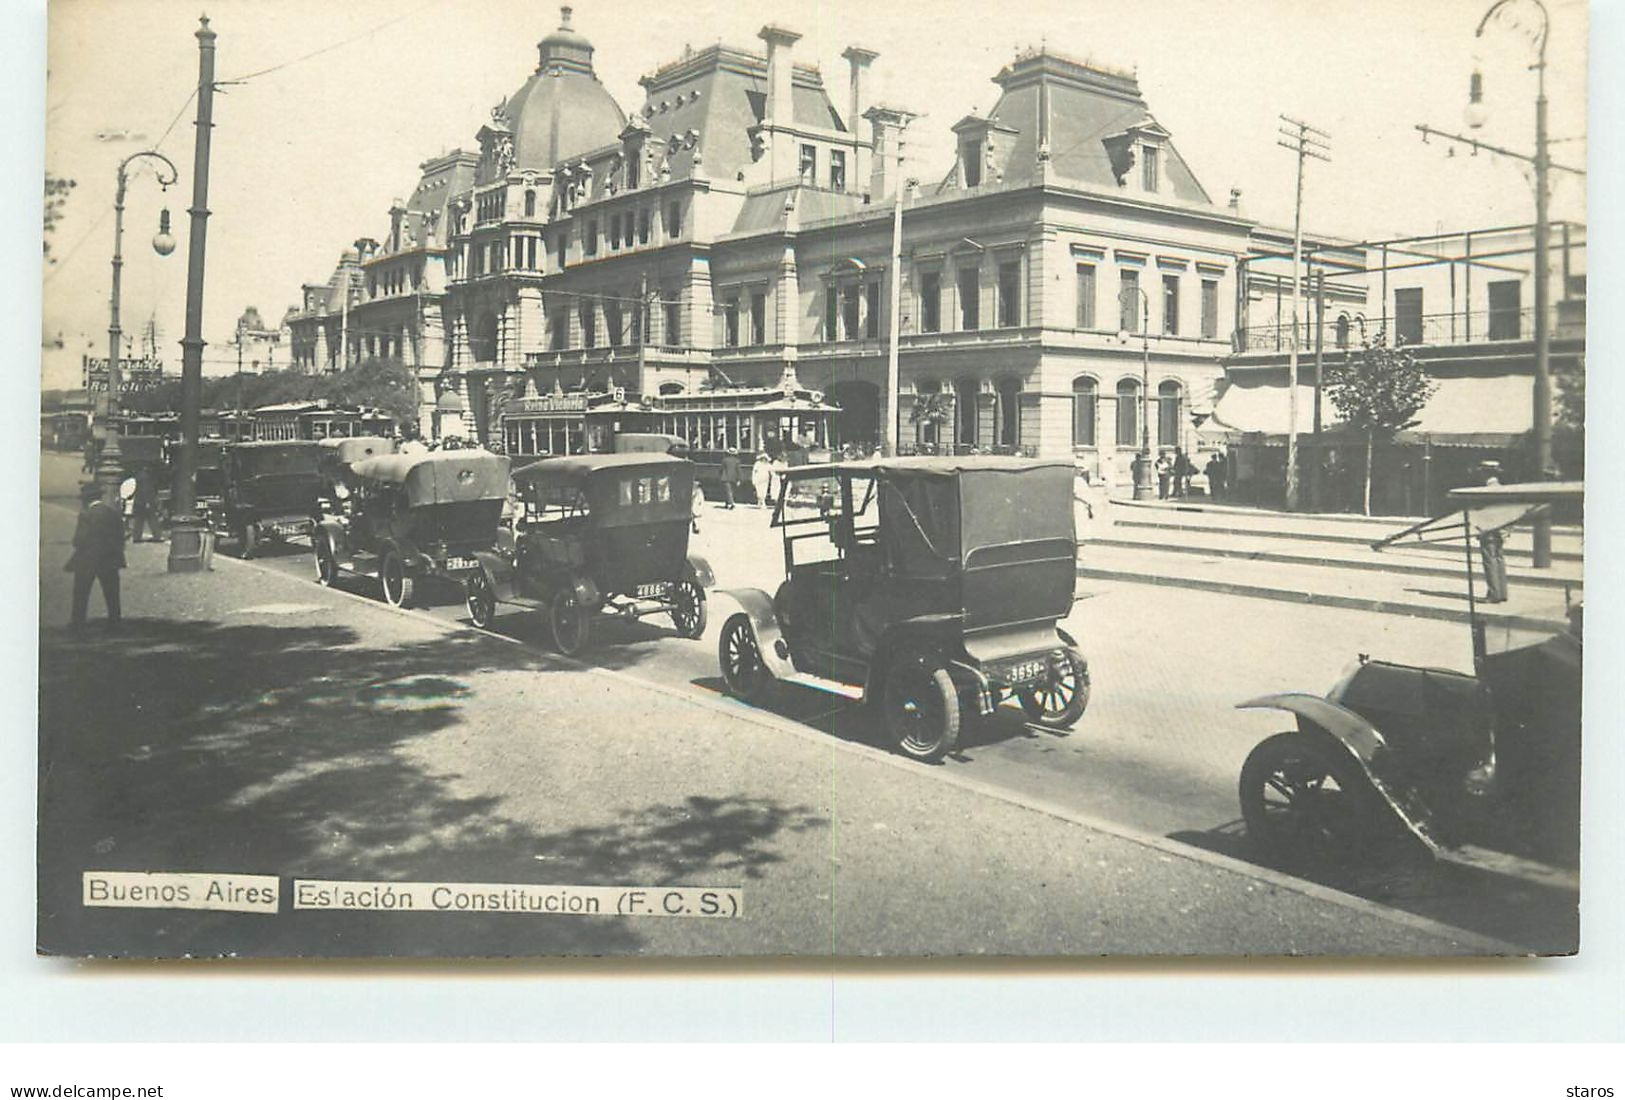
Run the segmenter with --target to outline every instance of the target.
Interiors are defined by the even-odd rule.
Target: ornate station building
[[[1251,223],[1211,198],[1150,111],[1133,74],[1041,50],[1020,55],[993,77],[1000,93],[992,112],[953,124],[957,152],[952,165],[918,166],[905,157],[910,112],[869,99],[870,49],[848,47],[838,89],[796,55],[797,33],[766,25],[755,49],[718,45],[683,55],[642,78],[644,101],[627,113],[596,79],[591,45],[563,9],[563,25],[540,41],[536,68],[477,133],[478,151],[429,160],[411,200],[394,204],[385,240],[360,239],[327,285],[307,287],[302,309],[289,319],[296,345],[314,369],[332,365],[335,341],[349,341],[353,354],[400,354],[423,380],[423,428],[502,443],[504,419],[526,409],[590,405],[609,397],[625,407],[705,392],[780,393],[789,401],[833,406],[841,440],[873,442],[885,417],[892,281],[899,280],[900,445],[1069,455],[1121,482],[1146,432],[1152,447],[1193,446],[1193,422],[1210,409],[1236,322],[1238,260],[1248,252]],[[902,188],[902,264],[892,258],[893,208]]]

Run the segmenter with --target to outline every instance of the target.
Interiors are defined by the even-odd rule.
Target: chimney
[[[1240,214],[1240,203],[1242,192],[1240,188],[1233,188],[1230,190],[1229,205],[1229,210],[1233,213]]]
[[[878,56],[877,52],[854,45],[848,47],[841,56],[849,62],[850,72],[850,94],[847,124],[850,132],[857,134],[859,121],[867,107],[862,94],[863,73]]]
[[[784,111],[784,122],[789,123],[791,116],[792,48],[802,35],[774,24],[768,24],[761,28],[758,35],[767,45],[767,79],[768,87],[764,118],[770,122],[779,122],[778,111]]]
[[[869,195],[872,201],[879,201],[890,196],[895,188],[901,184],[899,177],[902,166],[898,161],[901,148],[903,128],[916,116],[911,112],[878,104],[866,111],[863,117],[872,124],[872,145]]]

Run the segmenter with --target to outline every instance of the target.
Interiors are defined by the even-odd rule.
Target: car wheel
[[[903,755],[925,762],[936,762],[956,748],[961,722],[960,706],[956,689],[946,669],[922,661],[905,659],[893,666],[886,678],[883,695],[885,721],[894,744]]]
[[[415,579],[408,575],[403,561],[397,553],[388,552],[381,563],[380,576],[385,601],[392,606],[408,609],[412,604],[415,592]]]
[[[475,626],[482,629],[489,629],[494,621],[497,603],[493,586],[489,577],[484,570],[480,569],[472,574],[465,583],[466,597],[466,605],[471,619]]]
[[[730,616],[723,626],[718,643],[719,668],[728,693],[748,703],[761,704],[772,686],[773,678],[762,657],[756,636],[748,614],[741,612]]]
[[[549,603],[549,621],[556,649],[567,656],[576,656],[590,644],[592,611],[582,606],[578,600],[573,587],[567,585],[557,591]]]
[[[686,639],[698,639],[703,635],[707,622],[707,601],[703,589],[693,580],[682,580],[671,587],[671,600],[674,605],[671,616],[675,628],[680,636]]]
[[[1355,866],[1369,859],[1379,833],[1378,796],[1369,781],[1345,749],[1326,734],[1289,731],[1268,737],[1250,752],[1241,771],[1239,789],[1242,814],[1249,838],[1273,859],[1289,867],[1324,870]]]
[[[1072,647],[1062,650],[1064,667],[1058,669],[1054,679],[1047,684],[1018,691],[1017,696],[1029,720],[1045,728],[1061,730],[1070,729],[1083,715],[1090,699],[1090,678],[1086,659]]]
[[[324,536],[317,536],[315,543],[314,552],[317,580],[322,586],[332,586],[337,578],[336,560],[330,539]]]

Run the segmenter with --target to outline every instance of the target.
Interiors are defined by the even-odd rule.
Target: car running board
[[[778,678],[781,682],[809,688],[823,692],[840,696],[855,701],[862,701],[864,697],[864,690],[862,686],[852,685],[839,681],[801,672],[795,672]]]
[[[1491,849],[1470,845],[1463,845],[1456,847],[1440,847],[1437,854],[1441,860],[1460,866],[1512,878],[1547,888],[1576,892],[1580,886],[1578,872]]]

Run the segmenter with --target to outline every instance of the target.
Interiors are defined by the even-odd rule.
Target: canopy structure
[[[382,455],[357,462],[352,468],[362,478],[404,487],[410,504],[415,506],[476,500],[502,499],[506,498],[510,464],[508,458],[478,450],[458,450],[411,454]]]

